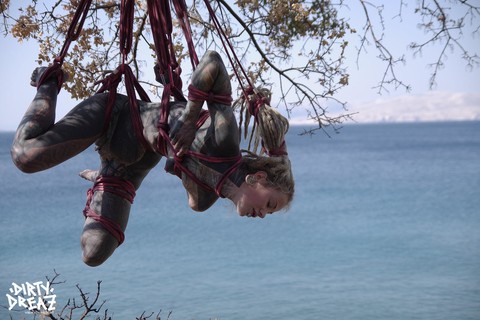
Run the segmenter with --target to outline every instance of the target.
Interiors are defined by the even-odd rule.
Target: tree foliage
[[[339,117],[332,116],[328,111],[327,105],[332,101],[345,107],[345,102],[337,101],[337,94],[342,87],[349,85],[349,75],[346,66],[346,47],[354,45],[360,56],[368,45],[376,49],[379,61],[383,63],[384,73],[379,76],[378,91],[382,91],[392,87],[409,89],[409,85],[396,76],[396,66],[405,62],[405,55],[393,53],[384,42],[384,17],[382,1],[354,0],[350,1],[312,0],[210,0],[218,18],[253,82],[256,86],[271,87],[276,94],[274,101],[289,113],[293,108],[301,106],[306,108],[308,117],[315,120],[319,128],[339,123],[350,115],[346,111]],[[120,53],[118,49],[120,0],[95,0],[93,4],[80,37],[71,47],[65,62],[64,67],[73,80],[63,86],[74,98],[79,99],[92,95],[96,89],[95,84],[116,68],[120,61]],[[439,49],[437,57],[431,62],[433,69],[430,82],[433,87],[438,72],[444,65],[447,54],[452,52],[462,57],[469,68],[476,68],[480,62],[478,54],[465,47],[463,42],[467,28],[478,36],[480,7],[474,0],[417,0],[414,9],[418,19],[418,27],[424,30],[425,37],[422,42],[411,43],[412,53],[421,53],[424,48],[435,43]],[[80,0],[36,0],[20,8],[7,0],[0,0],[1,27],[4,35],[10,34],[20,41],[34,40],[39,44],[38,63],[50,63],[60,50],[73,15]],[[136,0],[135,12],[133,48],[128,61],[137,74],[140,81],[156,93],[160,86],[153,81],[153,72],[144,68],[153,66],[154,57],[153,44],[145,0]],[[199,54],[208,49],[222,50],[221,44],[202,0],[189,0],[187,4],[195,45]],[[180,28],[175,28],[174,39],[178,61],[183,62],[188,54]],[[403,11],[413,9],[407,6],[407,1],[401,0],[398,4],[398,18],[402,19]],[[360,16],[361,25],[352,25],[351,15]],[[361,9],[354,12],[349,10],[353,4]]]

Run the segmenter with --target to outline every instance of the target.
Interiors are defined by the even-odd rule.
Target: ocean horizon
[[[148,175],[138,192],[131,213],[125,241],[107,262],[94,269],[82,263],[79,240],[84,220],[82,213],[90,183],[77,176],[81,170],[98,168],[99,161],[93,147],[55,168],[34,174],[23,174],[13,166],[9,152],[14,132],[0,132],[0,205],[3,222],[0,227],[0,319],[39,319],[18,305],[18,288],[27,283],[45,283],[57,272],[59,276],[48,292],[56,298],[56,314],[71,299],[81,302],[77,285],[93,299],[97,290],[97,281],[102,281],[98,305],[105,301],[98,316],[103,317],[105,312],[114,319],[133,319],[153,313],[152,320],[159,311],[161,319],[222,319],[233,320],[250,319],[403,320],[407,319],[436,320],[480,320],[480,148],[480,121],[454,122],[345,124],[339,133],[299,135],[310,127],[292,126],[286,139],[296,182],[296,194],[290,209],[263,219],[240,218],[230,203],[221,199],[207,212],[195,213],[189,209],[181,181],[163,171],[164,160]],[[13,301],[6,296],[17,299],[17,306],[8,310]],[[79,318],[81,310],[76,310],[73,319]]]

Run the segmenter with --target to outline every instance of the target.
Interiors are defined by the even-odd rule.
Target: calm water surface
[[[313,137],[297,136],[302,127],[292,127],[288,141],[296,182],[296,195],[290,211],[259,220],[237,217],[232,205],[222,200],[206,213],[194,213],[188,209],[185,194],[178,179],[163,172],[163,162],[148,176],[137,195],[126,234],[126,241],[105,264],[97,268],[86,267],[81,261],[79,239],[83,221],[82,211],[89,183],[76,176],[82,169],[98,167],[98,160],[93,148],[53,169],[31,175],[23,174],[14,168],[8,155],[13,133],[0,133],[0,208],[2,220],[0,227],[0,305],[8,306],[6,295],[12,283],[41,281],[57,271],[64,282],[55,286],[59,309],[69,298],[78,297],[77,284],[86,292],[95,293],[97,280],[102,280],[101,297],[114,319],[134,319],[144,312],[162,312],[162,320],[172,310],[171,319],[337,319],[386,320],[423,319],[427,320],[480,319],[480,122],[457,123],[357,125],[346,126],[339,134],[329,138],[321,133]],[[33,319],[32,315],[0,309],[0,318]]]

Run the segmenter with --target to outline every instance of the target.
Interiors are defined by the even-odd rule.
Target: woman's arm
[[[208,51],[201,60],[192,76],[191,85],[198,90],[207,94],[220,95],[231,95],[231,86],[229,76],[219,54],[212,51]],[[189,97],[184,113],[172,130],[170,135],[178,156],[184,155],[190,147],[197,133],[196,123],[203,105],[204,101],[200,99]],[[212,120],[214,120],[218,114],[228,114],[229,116],[220,117],[219,121],[212,122],[213,128],[212,134],[218,145],[232,132],[231,128],[224,128],[226,119],[228,123],[227,126],[237,124],[230,106],[216,103],[209,103],[208,106]]]
[[[239,140],[236,119],[230,105],[213,102],[207,104],[211,118],[197,131],[196,122],[204,101],[195,101],[190,95],[183,117],[177,126],[171,132],[180,156],[190,148],[209,156],[222,157],[230,157],[239,155]],[[210,50],[205,54],[192,77],[192,86],[207,94],[231,96],[231,86],[228,73],[219,54]],[[196,211],[206,211],[218,198],[217,194],[199,187],[197,183],[184,174],[181,179],[188,194],[189,206]],[[214,187],[226,169],[225,164],[212,163],[204,164],[192,159],[187,159],[183,162],[195,176],[200,178],[210,185]]]
[[[219,197],[215,193],[205,190],[194,181],[184,174],[182,177],[182,183],[187,193],[188,199],[188,204],[191,209],[197,212],[201,212],[205,211],[211,207],[215,203]]]

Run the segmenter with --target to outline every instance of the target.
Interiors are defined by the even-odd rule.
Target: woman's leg
[[[170,136],[178,157],[184,155],[190,147],[197,134],[196,124],[205,101],[204,95],[197,96],[196,91],[202,92],[208,96],[209,94],[230,97],[231,93],[231,85],[228,73],[220,56],[217,52],[211,51],[207,51],[192,75],[191,84],[193,91],[189,89],[189,97],[183,114],[170,131]],[[213,104],[209,103],[208,106],[212,120],[216,115],[218,110]],[[228,113],[233,114],[228,106],[216,104],[220,109],[227,107],[229,108]]]
[[[36,172],[50,168],[76,155],[84,150],[98,138],[102,132],[106,99],[102,96],[95,96],[84,101],[71,110],[63,119],[54,124],[57,98],[57,84],[55,79],[50,79],[38,88],[36,95],[26,112],[17,129],[11,150],[12,160],[21,171],[28,173]],[[37,69],[32,76],[32,84],[36,84],[35,79],[39,78],[43,70]]]
[[[90,217],[86,217],[81,239],[81,243],[83,255],[83,261],[90,266],[98,266],[108,259],[119,245],[118,238],[112,234],[104,224]],[[146,152],[140,161],[128,166],[123,165],[117,161],[105,159],[102,160],[102,166],[98,174],[91,171],[85,171],[80,175],[87,179],[95,179],[99,176],[102,177],[123,179],[129,182],[136,191],[140,187],[141,183],[150,170],[160,161],[161,156],[152,152]],[[88,204],[88,208],[96,214],[105,218],[116,224],[122,233],[125,231],[128,222],[131,204],[127,199],[111,192],[107,191],[98,190],[93,193],[92,201]]]
[[[231,94],[231,85],[230,78],[220,55],[214,51],[207,51],[200,61],[195,71],[192,75],[191,83],[196,88],[207,93],[211,92],[214,94]]]
[[[82,257],[85,264],[94,267],[100,265],[108,259],[119,245],[119,239],[110,232],[103,222],[97,220],[91,217],[86,217],[81,237]],[[129,201],[115,194],[105,191],[95,191],[87,209],[103,219],[108,219],[109,223],[117,224],[117,232],[123,233],[127,226],[131,205]]]

